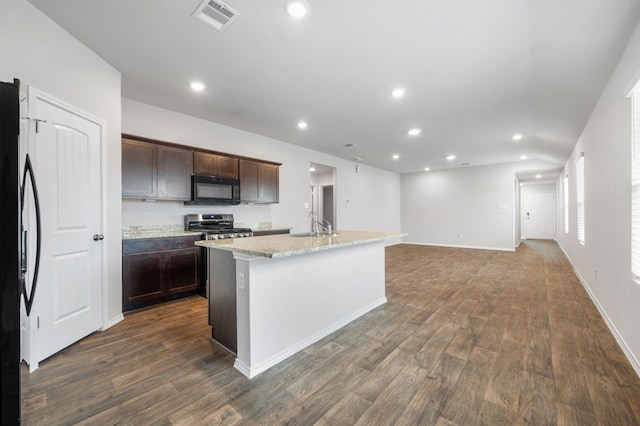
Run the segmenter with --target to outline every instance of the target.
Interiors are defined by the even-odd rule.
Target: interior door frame
[[[521,208],[521,229],[522,239],[529,239],[528,230],[528,221],[526,217],[528,204],[528,197],[533,194],[553,194],[553,204],[552,202],[553,210],[553,217],[551,222],[553,225],[553,233],[552,240],[557,240],[557,191],[553,190],[545,190],[543,191],[528,191],[523,194],[521,191],[521,201],[522,199]]]
[[[100,192],[99,196],[100,202],[100,225],[101,233],[105,235],[106,201],[106,194],[105,187],[107,179],[106,172],[106,143],[107,139],[106,122],[39,89],[25,85],[28,119],[28,131],[26,135],[21,135],[20,142],[20,154],[32,151],[37,116],[32,116],[36,113],[35,106],[37,101],[45,102],[52,106],[70,113],[99,126],[100,144],[99,154],[100,158]],[[30,317],[27,317],[23,307],[21,311],[21,316],[26,336],[21,337],[21,358],[28,363],[30,373],[38,368],[39,361],[35,361],[35,340],[37,323],[31,319],[38,317],[38,306],[35,304]],[[109,238],[106,238],[106,243],[101,246],[100,261],[101,272],[100,277],[100,330],[106,329],[108,324],[107,306],[108,294],[106,285],[107,265],[107,258]],[[38,295],[36,290],[35,299]],[[38,178],[36,174],[36,184]]]
[[[335,200],[334,187],[333,182],[332,184],[322,185],[320,188],[322,192],[321,198],[322,200],[322,206],[321,215],[322,219],[327,219],[331,224],[333,228],[334,226],[336,213],[335,210]],[[331,188],[331,217],[332,215],[330,222],[325,216],[325,192],[327,188]]]

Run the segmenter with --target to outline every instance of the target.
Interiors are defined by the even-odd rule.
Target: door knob
[[[103,240],[104,239],[104,235],[102,234],[94,234],[93,239],[95,241]]]

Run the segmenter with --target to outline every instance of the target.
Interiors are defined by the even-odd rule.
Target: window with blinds
[[[638,283],[640,283],[640,81],[635,86],[631,93],[632,119],[632,151],[631,156],[632,160],[631,175],[631,255],[632,277]]]
[[[565,234],[569,234],[569,184],[568,175],[565,175],[563,179],[563,195],[564,201],[564,230]]]
[[[576,206],[577,216],[577,238],[580,244],[585,245],[585,204],[584,171],[584,153],[581,153],[576,166],[576,182],[577,202]]]

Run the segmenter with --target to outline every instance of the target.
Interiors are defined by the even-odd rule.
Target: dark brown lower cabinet
[[[201,236],[188,236],[186,237],[177,237],[123,240],[123,311],[128,311],[198,293],[203,288],[202,259],[202,248],[194,245],[195,241],[200,240]]]

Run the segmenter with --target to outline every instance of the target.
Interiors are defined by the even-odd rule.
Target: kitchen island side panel
[[[369,311],[385,303],[385,245],[383,241],[355,246],[283,258],[267,258],[236,253],[238,338],[238,349],[235,367],[249,378],[253,377],[340,328]]]
[[[212,328],[212,339],[235,355],[237,350],[236,321],[236,265],[232,253],[220,250],[208,250],[209,257],[208,262],[209,279],[207,284],[209,324]]]

